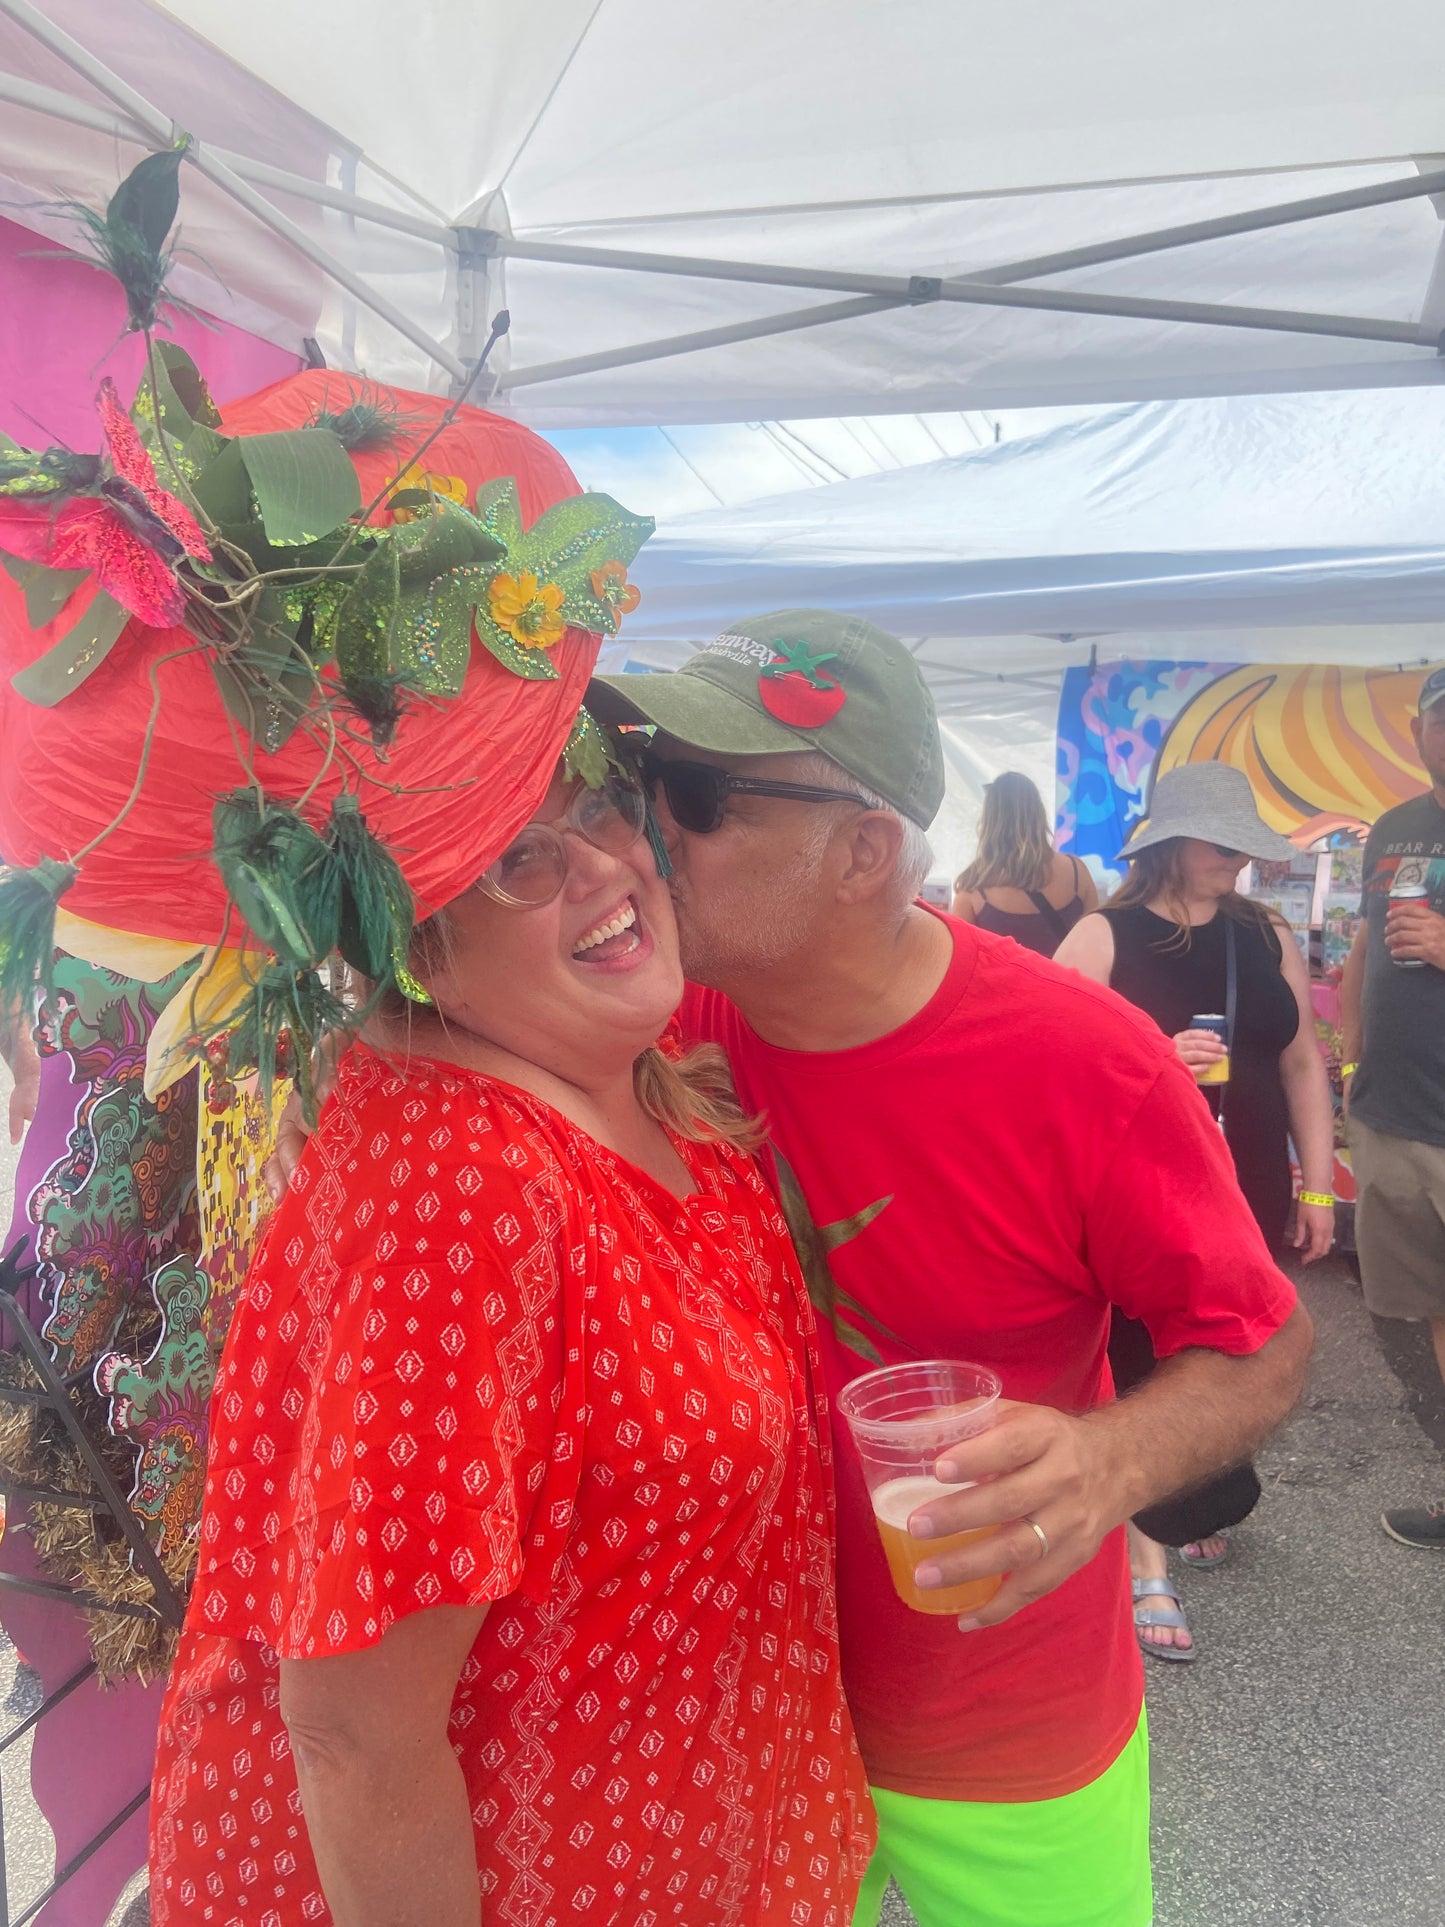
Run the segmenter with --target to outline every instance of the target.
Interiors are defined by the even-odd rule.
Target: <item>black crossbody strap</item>
[[[1237,1003],[1237,935],[1234,920],[1226,916],[1225,927],[1226,966],[1225,1031],[1225,1047],[1232,1052],[1233,1048]],[[1218,1121],[1221,1134],[1227,1137],[1226,1102],[1230,1085],[1226,1084],[1219,1091]]]
[[[1225,1040],[1227,1049],[1233,1047],[1237,1001],[1237,945],[1236,928],[1232,918],[1226,918],[1226,991],[1225,1014],[1226,1025]]]
[[[1041,892],[1029,891],[1025,893],[1056,938],[1061,942],[1068,933],[1068,927],[1059,909],[1052,905]]]

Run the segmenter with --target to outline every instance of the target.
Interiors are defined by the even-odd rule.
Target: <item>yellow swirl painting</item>
[[[1264,819],[1304,850],[1325,836],[1348,830],[1361,836],[1380,813],[1427,788],[1409,729],[1425,670],[1255,664],[1234,669],[1200,691],[1177,717],[1161,749],[1155,776],[1186,762],[1219,761],[1240,769],[1248,776]]]

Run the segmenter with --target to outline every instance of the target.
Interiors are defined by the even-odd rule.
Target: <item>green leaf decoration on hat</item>
[[[433,586],[428,599],[427,619],[445,633],[471,635],[473,631],[490,653],[515,675],[528,680],[557,680],[559,674],[542,647],[524,647],[490,617],[492,585],[500,581],[516,581],[494,566],[456,571]]]
[[[451,696],[461,692],[471,655],[472,621],[466,594],[456,598],[448,589],[455,577],[464,589],[478,577],[487,578],[505,558],[502,544],[472,514],[450,502],[436,498],[430,512],[410,522],[394,524],[385,539],[398,550],[401,594],[391,648],[391,666],[409,687],[425,694]]]
[[[584,707],[579,710],[576,723],[563,749],[563,764],[569,779],[581,779],[590,789],[599,789],[606,782],[613,760],[606,737],[588,710]]]
[[[483,484],[477,495],[476,512],[481,524],[505,543],[508,573],[516,580],[533,574],[540,588],[559,587],[563,594],[557,611],[564,624],[612,636],[618,631],[620,616],[616,594],[600,595],[591,578],[611,564],[629,565],[655,528],[652,518],[635,516],[605,494],[587,493],[564,500],[546,511],[530,528],[523,531],[515,483],[510,477]],[[482,640],[498,654],[493,642],[517,641],[515,632],[499,626],[488,609],[480,610],[477,625]]]
[[[227,710],[253,740],[273,753],[282,747],[317,699],[317,674],[300,631],[303,618],[291,610],[288,597],[273,583],[261,590],[240,640],[210,661],[211,671]]]
[[[0,1011],[27,1010],[37,984],[49,987],[53,964],[55,916],[58,900],[75,880],[79,870],[72,864],[42,857],[32,868],[0,870]]]
[[[763,668],[761,675],[770,678],[779,678],[795,673],[804,677],[814,689],[831,690],[837,685],[831,676],[820,675],[821,664],[837,659],[836,651],[815,653],[805,641],[788,641],[782,638],[775,638],[772,645],[778,659]]]
[[[214,857],[235,907],[258,940],[294,969],[315,968],[336,948],[340,918],[340,877],[325,841],[291,808],[265,798],[254,789],[240,789],[219,797],[213,813]]]
[[[243,462],[267,541],[276,548],[300,548],[320,541],[362,513],[360,486],[355,468],[338,438],[326,429],[299,429],[241,437],[229,444]]]
[[[83,684],[103,663],[131,618],[128,611],[103,590],[94,595],[84,613],[69,631],[49,648],[43,655],[11,678],[13,689],[26,700],[38,706],[52,707]],[[55,576],[58,572],[41,569],[42,574]]]
[[[0,564],[17,584],[25,595],[28,620],[32,628],[41,628],[57,617],[74,591],[88,576],[88,570],[55,570],[42,563],[29,562],[8,554],[0,554]]]
[[[220,428],[221,418],[202,376],[187,353],[173,342],[155,341],[131,410],[131,416],[156,465],[161,479],[191,485],[228,443]]]

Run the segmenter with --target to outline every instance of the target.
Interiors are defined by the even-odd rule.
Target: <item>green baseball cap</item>
[[[717,754],[745,756],[820,751],[902,814],[927,829],[945,793],[942,750],[933,701],[913,658],[899,640],[859,617],[803,608],[750,617],[733,624],[674,673],[635,672],[594,678],[585,700],[602,723],[651,723],[683,743]]]

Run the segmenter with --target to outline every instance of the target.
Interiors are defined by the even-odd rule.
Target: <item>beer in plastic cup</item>
[[[994,1525],[929,1539],[914,1538],[906,1529],[910,1514],[934,1498],[964,1489],[963,1483],[944,1484],[933,1476],[934,1464],[948,1447],[985,1431],[992,1425],[1002,1383],[988,1368],[952,1360],[926,1360],[878,1369],[848,1383],[837,1400],[859,1453],[885,1555],[898,1596],[911,1608],[929,1614],[954,1615],[975,1610],[993,1598],[1002,1583],[1002,1573],[948,1587],[920,1589],[913,1580],[917,1566],[999,1530]]]
[[[1195,1079],[1200,1085],[1209,1086],[1227,1084],[1230,1079],[1230,1064],[1228,1052],[1227,1019],[1223,1014],[1194,1015],[1190,1020],[1189,1028],[1209,1032],[1219,1037],[1220,1041],[1226,1045],[1225,1055],[1220,1059],[1194,1072]]]

